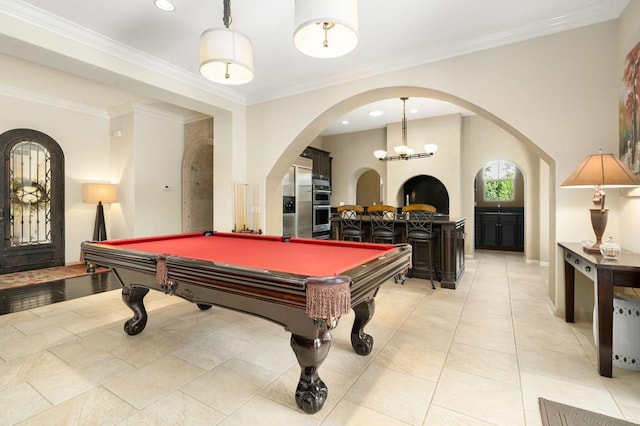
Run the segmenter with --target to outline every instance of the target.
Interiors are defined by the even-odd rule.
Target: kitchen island
[[[440,282],[442,288],[455,289],[464,274],[465,264],[464,248],[465,228],[465,218],[451,218],[447,215],[435,214],[433,222],[436,238],[433,256],[435,270],[434,279]],[[412,277],[429,279],[431,272],[427,261],[428,252],[419,245],[412,259]],[[397,215],[395,221],[396,243],[406,243],[406,221],[401,215]],[[331,239],[341,240],[340,229],[340,219],[337,215],[331,218]],[[367,214],[362,216],[363,228],[370,236],[370,218]]]

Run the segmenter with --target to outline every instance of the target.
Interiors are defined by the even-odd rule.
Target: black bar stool
[[[358,242],[366,241],[367,237],[366,233],[362,228],[362,221],[361,216],[364,211],[364,207],[357,205],[344,205],[337,208],[337,212],[339,213],[340,221],[341,239],[347,241],[360,241]]]
[[[403,207],[403,211],[406,215],[406,235],[407,243],[411,244],[412,248],[412,259],[413,265],[415,268],[424,256],[420,256],[423,246],[427,251],[427,264],[425,265],[429,272],[432,288],[435,289],[435,285],[433,279],[435,268],[433,260],[433,248],[436,236],[433,230],[433,216],[436,210],[435,207],[427,204],[410,204]]]
[[[376,243],[396,244],[395,225],[395,218],[396,208],[389,205],[377,205],[375,206],[368,207],[367,211],[369,214],[371,226],[371,242]]]

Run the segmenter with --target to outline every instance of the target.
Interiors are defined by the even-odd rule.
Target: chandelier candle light
[[[229,28],[231,17],[230,0],[223,0],[223,6],[224,10],[223,21],[225,28],[211,28],[202,33],[200,41],[200,73],[206,78],[215,82],[230,85],[238,85],[250,82],[254,78],[253,61],[253,48],[250,40],[242,34]]]
[[[605,193],[603,188],[626,188],[640,186],[640,179],[623,163],[613,154],[603,154],[601,149],[598,154],[588,156],[577,168],[560,186],[567,188],[596,188],[592,201],[594,206],[590,211],[591,221],[596,240],[593,245],[583,247],[584,252],[600,254],[600,246],[602,242],[602,237],[606,228],[608,217],[608,209],[605,209]]]
[[[405,160],[421,158],[427,158],[433,156],[439,147],[435,144],[428,144],[424,145],[425,152],[421,153],[414,153],[413,149],[409,148],[407,144],[407,130],[406,105],[407,97],[401,97],[402,105],[402,145],[394,147],[394,152],[398,155],[394,156],[388,156],[386,151],[382,150],[376,150],[373,154],[377,159],[382,161]]]

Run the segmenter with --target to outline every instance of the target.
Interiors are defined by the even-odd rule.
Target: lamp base
[[[594,245],[590,246],[583,246],[583,251],[587,253],[594,254],[601,254],[600,249],[600,243],[595,243]]]
[[[606,228],[608,217],[608,209],[590,209],[591,221],[596,240],[591,246],[583,246],[583,251],[592,254],[600,254],[600,246],[602,243],[602,237]]]
[[[106,227],[103,206],[100,200],[97,205],[93,236],[93,241],[102,241],[107,240]]]

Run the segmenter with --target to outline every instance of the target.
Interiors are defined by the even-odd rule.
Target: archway
[[[213,229],[213,140],[209,138],[197,140],[190,146],[185,154],[182,167],[182,192],[183,196],[182,205],[182,232],[199,232]]]
[[[537,189],[547,200],[537,204],[539,211],[539,223],[544,223],[548,232],[539,232],[535,237],[540,239],[539,250],[548,254],[554,252],[555,238],[555,160],[531,140],[508,123],[486,110],[466,100],[445,92],[427,88],[411,86],[396,86],[370,90],[345,99],[328,108],[309,123],[291,142],[288,148],[275,163],[266,177],[265,188],[265,199],[281,195],[280,182],[288,167],[309,142],[313,140],[328,126],[350,110],[379,100],[404,96],[433,98],[457,105],[486,120],[509,134],[526,149],[535,160],[530,166],[542,169],[540,182],[546,187]],[[461,193],[461,213],[473,226],[473,182],[477,168],[462,169],[460,188],[454,188]],[[281,228],[281,212],[276,208],[266,208],[265,219],[267,232],[278,233]],[[548,255],[549,271],[550,294],[555,294],[555,256]],[[534,230],[527,226],[527,233],[533,234]],[[535,259],[540,256],[532,253],[529,258]],[[473,245],[470,241],[471,252],[473,252]]]
[[[380,176],[378,172],[374,170],[367,170],[359,176],[356,185],[356,204],[364,206],[369,206],[379,204],[382,202],[382,190],[381,186],[382,184]]]
[[[438,213],[448,215],[450,202],[449,199],[449,194],[444,184],[438,179],[432,176],[426,175],[418,175],[411,178],[406,181],[403,186],[400,200],[404,200],[404,204],[420,203],[433,205]]]

